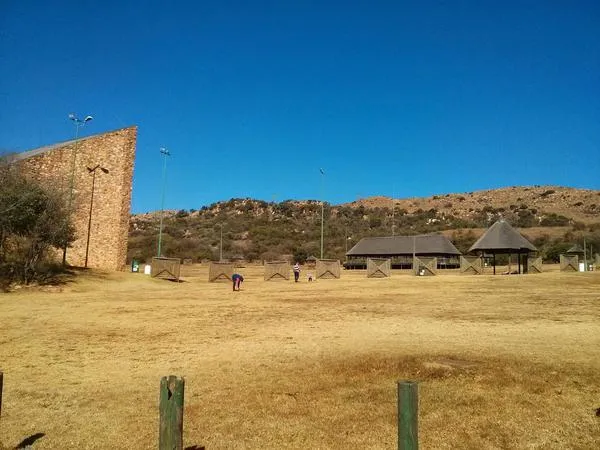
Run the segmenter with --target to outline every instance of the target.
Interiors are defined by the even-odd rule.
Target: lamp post
[[[169,150],[161,146],[160,152],[163,157],[162,184],[161,209],[159,232],[158,243],[157,256],[161,258],[162,233],[163,227],[164,209],[164,205],[166,185],[166,170],[167,158],[170,154]]]
[[[347,261],[348,245],[348,241],[349,241],[353,238],[350,236],[346,236],[345,241],[345,258]]]
[[[395,186],[393,186],[392,191],[392,228],[392,236],[395,236],[395,203],[394,196]]]
[[[220,227],[220,256],[219,261],[221,262],[223,259],[223,225],[221,222]]]
[[[320,258],[323,259],[324,251],[324,242],[323,238],[324,234],[324,200],[323,198],[324,172],[323,168],[320,168],[321,178],[321,213],[321,225],[320,248]]]
[[[84,267],[87,268],[88,266],[88,259],[90,238],[92,217],[93,207],[93,203],[95,186],[95,182],[96,170],[100,169],[103,173],[108,174],[109,170],[97,164],[94,168],[87,167],[88,172],[92,175],[92,184],[89,214],[87,236],[85,259]]]
[[[79,129],[86,125],[85,124],[94,118],[90,115],[86,116],[83,120],[75,116],[76,115],[72,113],[68,116],[70,120],[72,120],[75,125],[75,136],[74,147],[72,151],[70,175],[70,180],[68,204],[67,210],[68,214],[67,217],[70,218],[72,211],[72,206],[74,187],[75,171],[76,161],[78,146],[78,141]],[[64,266],[66,263],[67,246],[67,242],[65,241],[63,249],[63,258],[62,262]]]

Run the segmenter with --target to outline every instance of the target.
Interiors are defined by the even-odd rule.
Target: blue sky
[[[267,200],[322,198],[335,204],[373,195],[409,197],[518,185],[551,184],[600,189],[600,1],[449,1],[445,2],[357,1],[279,1],[119,2],[3,0],[0,9],[0,150],[22,151],[73,138],[74,128],[67,114],[94,115],[94,120],[83,131],[84,136],[135,124],[139,127],[132,207],[134,213],[160,209],[161,145],[170,149],[165,207],[175,209],[189,209],[233,197],[252,197]],[[319,168],[326,170],[321,189]]]

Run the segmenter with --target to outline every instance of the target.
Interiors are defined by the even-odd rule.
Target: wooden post
[[[398,381],[398,450],[418,450],[418,383],[410,381]]]
[[[160,384],[160,392],[159,413],[160,417],[159,436],[159,450],[183,450],[183,421],[184,399],[184,379],[171,375],[168,377],[162,377]]]
[[[3,373],[4,372],[0,371],[0,416],[1,418],[2,405],[2,401],[3,383]]]

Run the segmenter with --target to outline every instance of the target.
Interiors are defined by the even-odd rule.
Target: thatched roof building
[[[565,252],[565,254],[570,255],[584,255],[584,250],[579,244],[575,244]]]
[[[503,220],[499,220],[492,225],[469,249],[469,253],[491,254],[493,258],[494,275],[495,273],[495,254],[518,254],[518,272],[521,273],[521,255],[527,255],[532,252],[536,252],[537,248],[526,239],[507,222]],[[526,267],[526,260],[523,265]]]
[[[403,236],[373,237],[363,238],[346,253],[348,260],[345,267],[358,268],[366,267],[366,258],[391,258],[393,267],[408,268],[412,267],[412,256],[429,256],[438,258],[438,267],[458,266],[460,253],[447,237],[437,234],[425,234],[427,235]]]

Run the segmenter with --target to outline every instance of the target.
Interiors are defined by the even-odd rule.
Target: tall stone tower
[[[72,246],[68,248],[66,256],[68,264],[83,267],[87,253],[88,267],[110,270],[119,270],[124,268],[126,261],[133,172],[137,132],[137,127],[134,126],[39,148],[15,155],[14,159],[26,173],[42,182],[49,184],[64,193],[66,199],[71,198],[70,206],[72,220],[76,231],[76,239]],[[91,171],[98,166],[97,170]]]

